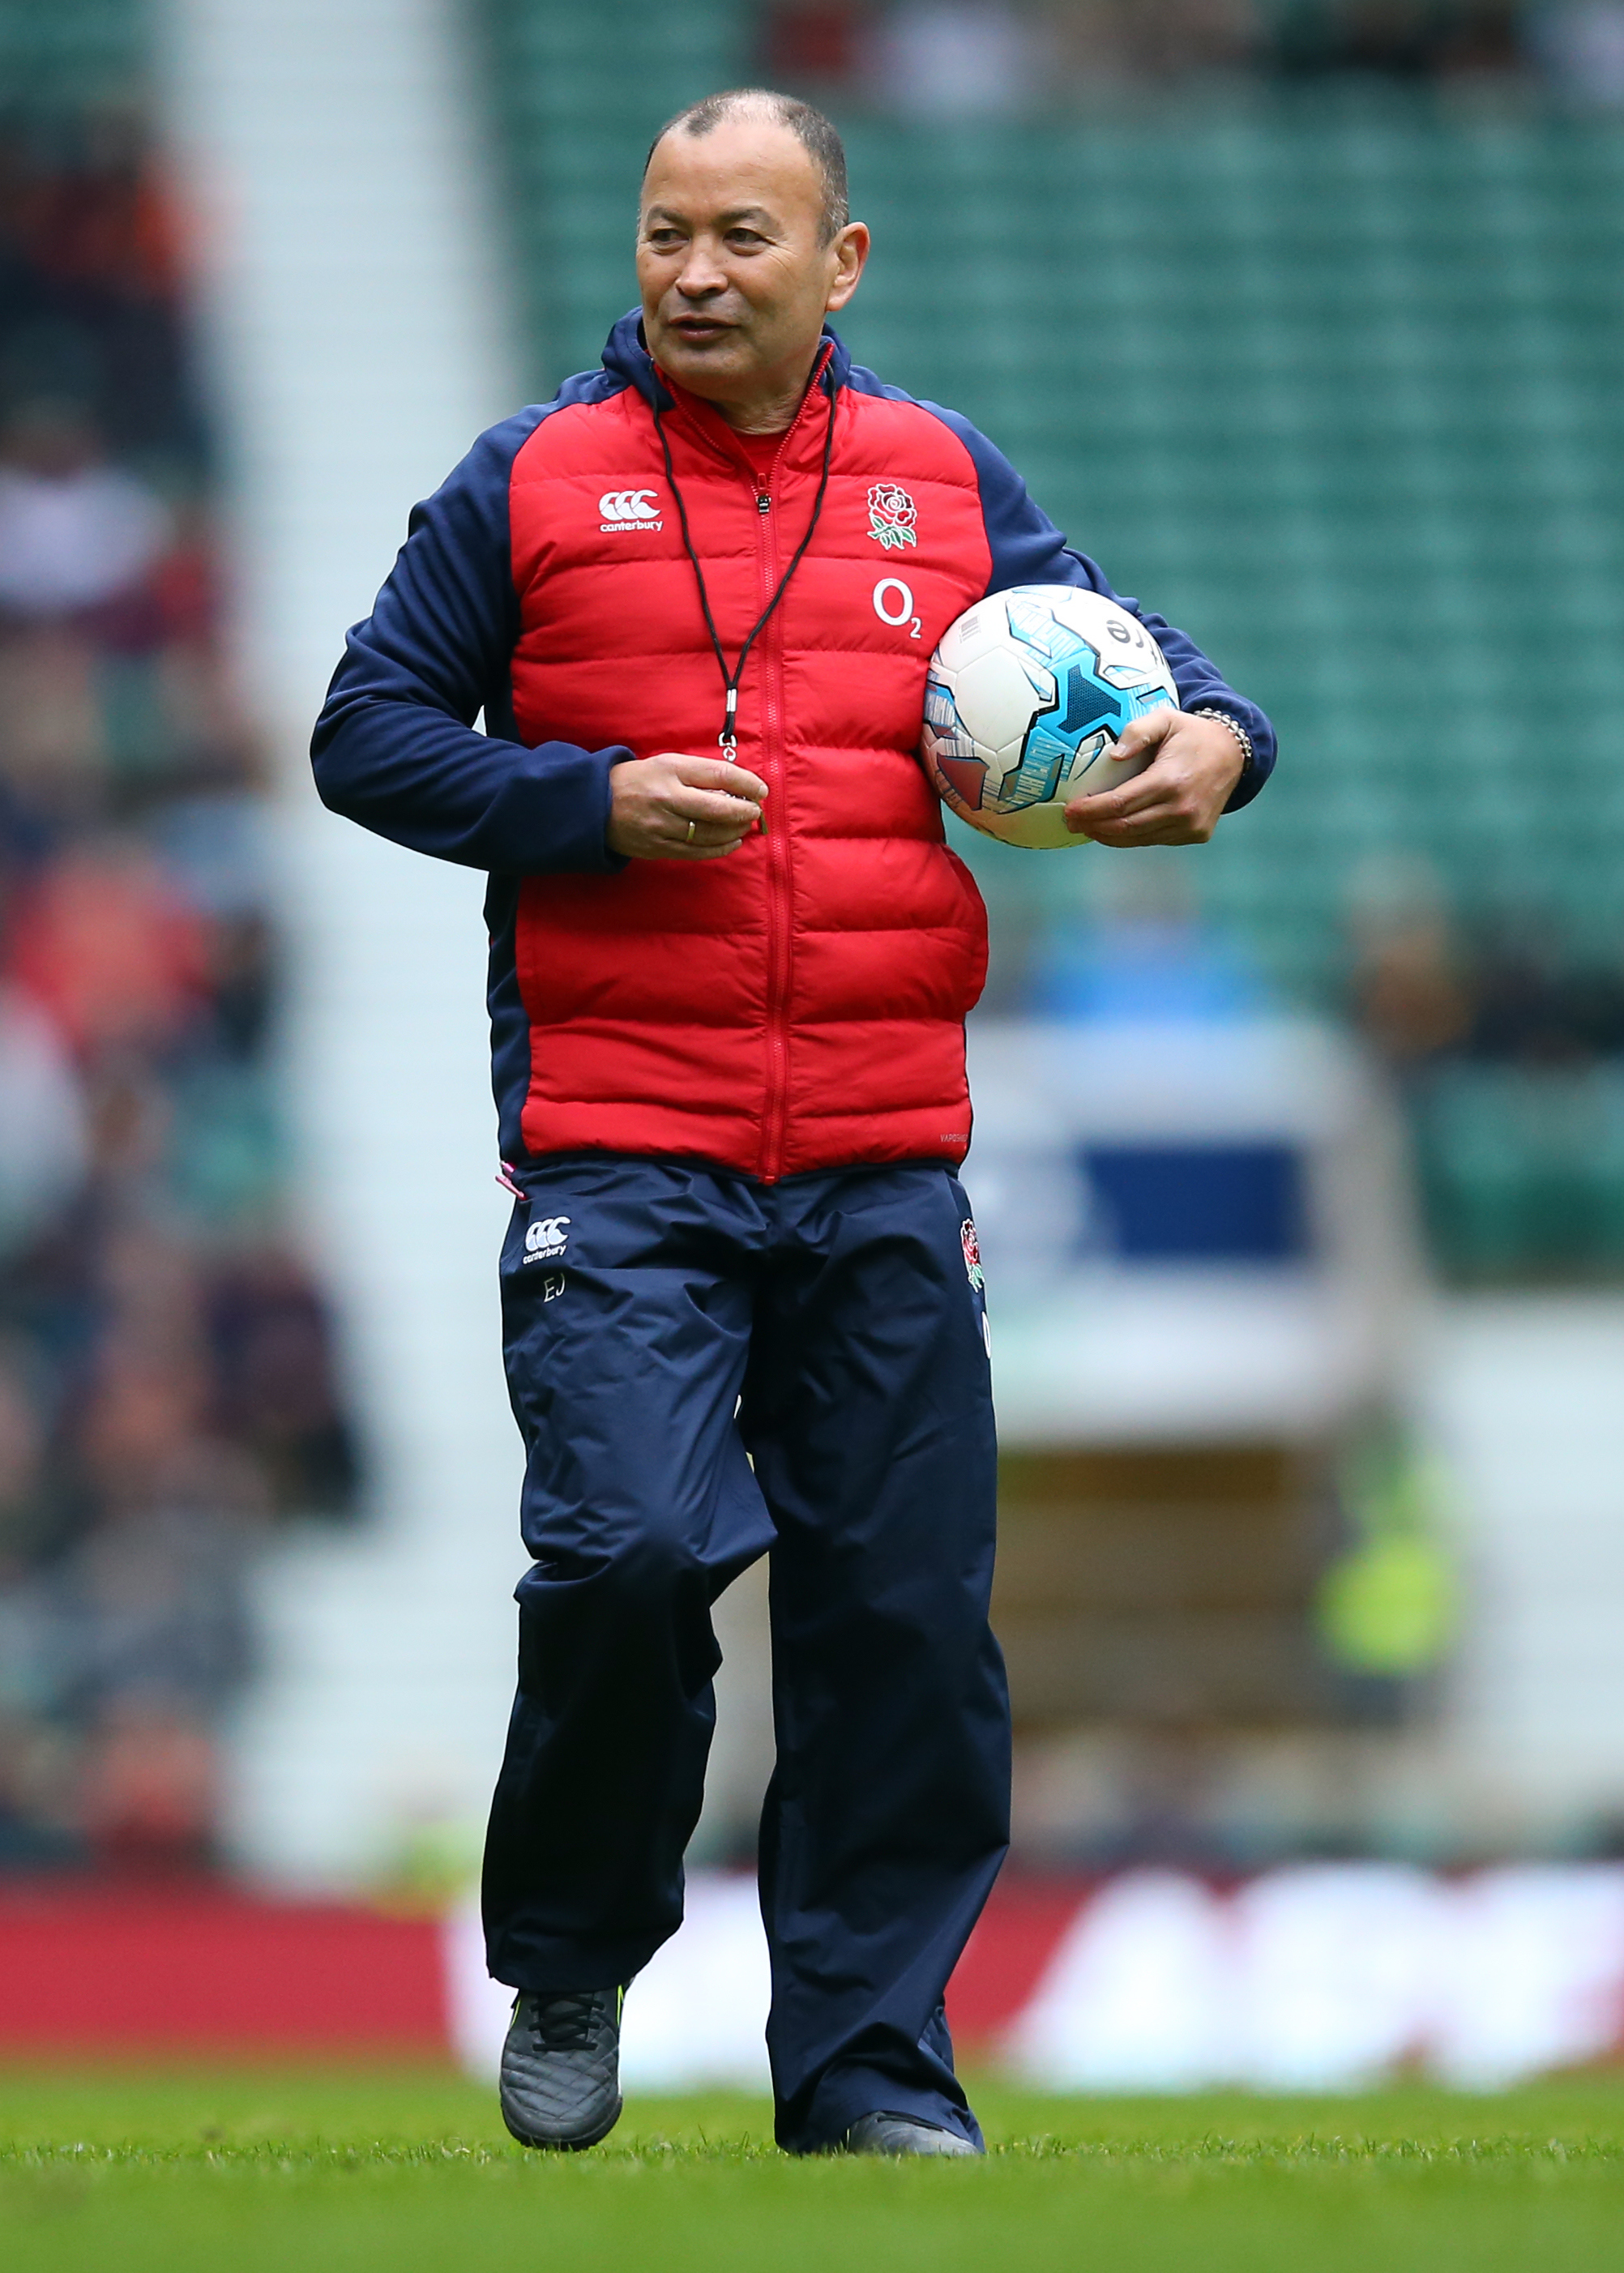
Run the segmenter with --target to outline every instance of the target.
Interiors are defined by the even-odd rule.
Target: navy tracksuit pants
[[[987,1622],[995,1534],[995,1444],[981,1278],[963,1188],[944,1169],[910,1165],[813,1174],[771,1186],[703,1167],[598,1154],[532,1163],[502,1253],[505,1351],[512,1401],[528,1450],[522,1529],[534,1564],[520,1584],[519,1688],[489,1827],[483,1894],[492,1974],[519,1989],[585,1987],[628,1981],[680,1923],[683,1854],[698,1814],[713,1720],[713,1601],[757,1557],[769,1553],[777,1765],[761,1823],[761,1892],[774,1985],[768,2037],[782,2145],[802,2151],[830,2143],[866,2112],[906,2112],[980,2138],[952,2067],[944,1988],[999,1868],[1008,1837],[1009,1722],[1002,1659]]]

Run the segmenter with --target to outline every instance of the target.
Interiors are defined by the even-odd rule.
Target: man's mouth
[[[703,344],[721,336],[732,329],[732,326],[720,319],[698,316],[688,316],[673,319],[668,328],[678,336],[693,344]]]

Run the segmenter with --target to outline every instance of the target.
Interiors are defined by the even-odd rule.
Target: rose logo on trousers
[[[961,1244],[968,1279],[973,1287],[979,1293],[984,1289],[984,1272],[976,1228],[972,1219],[966,1219],[960,1227]]]

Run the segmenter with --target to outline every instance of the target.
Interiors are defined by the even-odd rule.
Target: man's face
[[[862,224],[851,224],[827,244],[822,240],[823,184],[811,157],[793,132],[775,120],[748,116],[724,121],[701,138],[673,131],[656,146],[643,185],[636,251],[647,345],[659,365],[685,386],[718,404],[747,407],[804,384],[827,311],[842,307],[855,289],[868,247]]]

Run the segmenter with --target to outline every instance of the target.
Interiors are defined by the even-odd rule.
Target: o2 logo
[[[914,596],[908,584],[898,577],[887,576],[878,581],[874,588],[872,600],[875,611],[881,621],[894,628],[910,626],[909,636],[917,641],[921,636],[921,619],[914,610]]]

